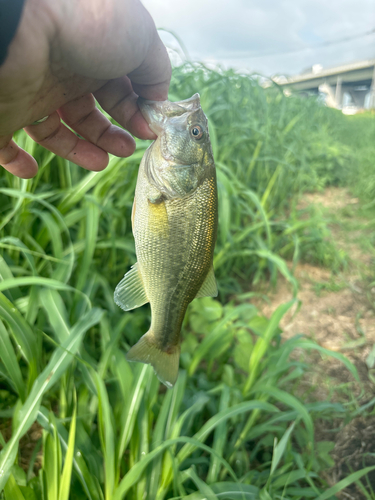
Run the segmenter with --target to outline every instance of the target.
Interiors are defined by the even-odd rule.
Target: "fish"
[[[207,119],[201,107],[199,94],[178,102],[137,99],[140,111],[157,138],[146,151],[140,163],[131,217],[137,260],[115,289],[114,298],[117,305],[127,312],[149,302],[151,307],[151,327],[128,352],[126,360],[151,364],[159,380],[169,388],[173,387],[178,377],[182,323],[188,306],[194,298],[208,296],[217,297],[218,291],[213,266],[213,258],[218,226],[218,205],[216,171],[209,135]]]

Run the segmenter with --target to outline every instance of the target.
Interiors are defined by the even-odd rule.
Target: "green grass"
[[[341,178],[344,183],[351,186],[352,193],[367,202],[369,206],[374,207],[375,193],[375,163],[374,159],[375,151],[375,117],[374,112],[368,112],[348,117],[341,116],[332,126],[332,132],[344,143],[348,146],[350,153],[350,163],[346,166],[345,173]]]
[[[238,291],[238,278],[254,283],[266,276],[274,280],[278,272],[286,273],[275,254],[296,262],[300,259],[338,269],[345,265],[345,259],[337,250],[329,235],[326,222],[321,214],[297,210],[293,202],[302,192],[322,189],[328,185],[338,184],[339,180],[350,164],[351,156],[349,147],[336,139],[331,130],[332,124],[343,116],[337,111],[323,107],[314,98],[302,99],[296,97],[288,98],[275,86],[265,91],[255,80],[231,71],[223,72],[211,71],[199,64],[188,64],[175,71],[171,89],[171,98],[176,99],[186,98],[196,92],[200,92],[202,105],[208,117],[215,159],[218,171],[220,227],[215,269],[219,274],[222,293]]]
[[[339,281],[331,279],[330,281],[318,282],[313,283],[313,288],[317,296],[320,296],[322,292],[336,292],[340,291],[344,289],[348,286],[346,282],[344,281],[339,282]]]
[[[130,217],[138,166],[147,144],[137,140],[137,152],[129,160],[112,159],[107,169],[100,173],[87,172],[35,146],[23,132],[17,133],[17,142],[36,157],[41,167],[35,180],[22,181],[4,172],[0,179],[0,430],[0,498],[21,500],[142,499],[193,499],[332,499],[339,490],[367,475],[368,469],[352,473],[346,480],[330,488],[322,473],[332,464],[329,454],[332,444],[315,443],[314,423],[317,418],[349,419],[350,410],[338,403],[315,401],[300,395],[299,384],[311,367],[289,356],[296,349],[336,356],[358,381],[356,369],[346,358],[299,337],[283,342],[279,322],[296,301],[281,305],[270,319],[262,318],[245,296],[229,299],[263,278],[275,281],[281,272],[297,292],[297,283],[284,259],[313,261],[338,270],[346,260],[336,249],[321,213],[297,209],[295,201],[301,193],[339,182],[352,153],[349,146],[342,147],[331,131],[331,124],[342,119],[335,111],[323,108],[314,100],[287,99],[276,87],[264,91],[253,79],[230,72],[216,72],[197,65],[175,69],[170,99],[184,99],[199,90],[209,123],[218,172],[220,221],[215,263],[221,299],[202,298],[193,302],[184,321],[180,376],[174,390],[166,391],[148,366],[127,363],[125,353],[149,327],[149,306],[125,314],[113,303],[113,288],[136,259],[130,224]],[[25,467],[24,437],[35,421],[42,430]],[[41,469],[37,455],[38,448],[42,455]]]

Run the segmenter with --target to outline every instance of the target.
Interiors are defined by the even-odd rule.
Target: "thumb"
[[[133,89],[136,94],[146,99],[155,100],[166,100],[168,97],[168,93],[171,76],[171,63],[166,49],[155,28],[154,35],[150,42],[148,50],[144,59],[140,66],[127,75],[131,81]]]

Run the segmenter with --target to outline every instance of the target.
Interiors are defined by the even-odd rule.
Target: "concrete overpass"
[[[350,107],[358,110],[367,108],[375,108],[375,59],[367,60],[325,69],[320,65],[313,66],[309,72],[287,78],[285,77],[277,77],[273,79],[278,85],[290,91],[293,90],[308,94],[317,94],[322,93],[326,95],[326,105],[345,110],[345,108]]]

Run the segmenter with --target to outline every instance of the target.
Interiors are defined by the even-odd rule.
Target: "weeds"
[[[331,498],[347,485],[364,478],[372,467],[351,474],[330,489],[322,473],[330,464],[331,444],[315,443],[314,422],[316,418],[347,415],[344,407],[338,403],[308,401],[298,394],[298,385],[308,366],[289,357],[294,349],[312,350],[337,357],[358,380],[356,369],[346,358],[299,337],[281,343],[280,320],[295,302],[282,305],[269,320],[259,315],[246,296],[228,302],[230,294],[242,292],[242,285],[283,274],[297,292],[297,282],[283,258],[312,260],[338,270],[346,260],[336,249],[321,214],[296,209],[296,197],[306,190],[320,189],[329,183],[338,183],[351,152],[339,145],[326,124],[341,118],[333,111],[321,107],[315,100],[286,99],[277,87],[263,90],[254,79],[232,72],[210,71],[198,64],[175,69],[170,99],[182,99],[199,90],[208,118],[218,173],[220,224],[215,260],[221,302],[206,297],[193,302],[184,321],[180,376],[174,389],[166,392],[148,366],[127,363],[124,353],[147,330],[149,306],[125,314],[114,305],[113,288],[135,259],[130,217],[138,166],[147,144],[137,140],[137,152],[129,160],[112,159],[106,171],[90,174],[35,145],[22,131],[17,136],[18,143],[34,154],[41,168],[34,180],[22,181],[4,172],[0,179],[0,375],[2,431],[12,429],[11,438],[0,435],[0,495],[6,500],[156,499],[271,499]],[[41,433],[26,471],[20,465],[20,443],[36,421]]]

